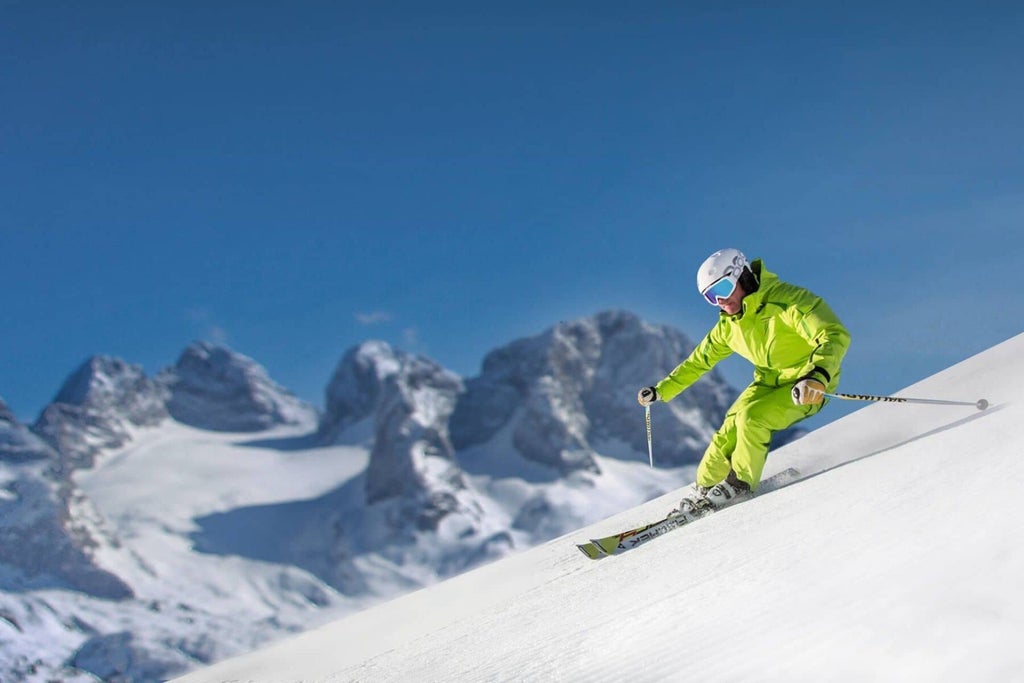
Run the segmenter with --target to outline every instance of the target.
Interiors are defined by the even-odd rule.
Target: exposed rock
[[[224,347],[206,343],[195,343],[185,350],[174,367],[162,372],[158,378],[168,393],[167,410],[178,421],[195,427],[217,431],[242,432],[260,431],[277,425],[300,424],[312,420],[315,411],[288,391],[271,380],[265,369],[249,358]]]

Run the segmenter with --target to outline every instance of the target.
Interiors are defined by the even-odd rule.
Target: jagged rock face
[[[372,436],[372,430],[366,435],[351,435],[350,428],[376,415],[381,407],[384,386],[387,380],[400,372],[401,364],[398,355],[388,344],[378,341],[369,341],[349,349],[343,356],[326,390],[325,412],[320,421],[319,433],[320,441],[326,445],[341,440],[368,441],[363,436]]]
[[[68,378],[55,398],[54,403],[86,406],[122,416],[134,424],[140,426],[157,424],[167,416],[163,406],[165,396],[160,387],[143,372],[142,368],[108,356],[95,356],[84,363]]]
[[[165,644],[142,643],[130,632],[120,632],[89,638],[67,663],[77,669],[89,672],[105,681],[147,681],[166,680],[183,670],[189,663],[186,655]]]
[[[158,379],[168,393],[167,410],[175,420],[195,427],[217,431],[242,432],[259,431],[281,424],[298,424],[311,418],[313,409],[296,398],[288,391],[271,380],[264,369],[251,359],[226,348],[206,343],[196,343],[186,349],[174,367],[162,372]]]
[[[3,562],[18,571],[4,574],[0,589],[14,591],[41,588],[72,588],[101,598],[121,599],[133,596],[131,589],[116,576],[96,566],[89,553],[95,543],[84,531],[71,529],[68,497],[75,495],[68,486],[56,483],[38,469],[19,468],[0,490],[0,556]]]
[[[467,392],[460,400],[452,417],[452,433],[456,448],[461,449],[488,442],[508,425],[512,430],[512,443],[525,459],[553,467],[563,474],[578,469],[596,471],[597,467],[586,439],[590,423],[583,410],[582,391],[600,341],[580,326],[563,325],[535,337],[518,340],[489,354],[485,359],[481,376],[467,382]]]
[[[455,463],[455,457],[448,431],[448,420],[463,384],[459,378],[427,359],[405,356],[400,359],[400,370],[386,379],[381,388],[381,405],[377,420],[376,436],[367,472],[366,489],[368,503],[399,496],[426,498],[432,509],[443,515],[454,502],[450,493],[465,488],[461,471]]]
[[[503,429],[512,429],[512,443],[524,458],[552,467],[562,474],[580,470],[597,471],[593,446],[610,442],[626,443],[635,454],[647,456],[642,412],[635,399],[639,387],[659,381],[694,348],[685,336],[671,328],[647,325],[630,313],[612,311],[557,326],[535,337],[519,340],[486,356],[480,377],[469,381],[452,417],[452,436],[457,450],[489,442]],[[698,460],[703,445],[736,393],[713,371],[673,405],[659,421],[659,460],[664,466],[681,464]]]
[[[52,447],[35,434],[26,426],[20,423],[4,402],[0,398],[0,463],[9,463],[16,464],[56,459],[56,454]]]
[[[649,325],[629,313],[600,314],[592,320],[602,341],[601,351],[592,375],[592,380],[583,392],[583,403],[592,425],[588,437],[594,443],[620,442],[628,445],[633,452],[647,456],[646,432],[643,420],[643,412],[636,400],[637,391],[643,386],[652,385],[664,377],[692,352],[694,345],[684,334],[670,327]],[[719,425],[737,393],[717,372],[712,371],[670,403],[652,405],[652,421],[656,421],[657,461],[662,466],[682,465],[699,460],[710,436]]]
[[[421,526],[428,527],[458,507],[457,492],[465,488],[462,471],[456,463],[447,423],[463,385],[460,378],[430,360],[397,351],[384,342],[372,341],[351,349],[344,355],[327,390],[327,407],[320,426],[321,438],[327,442],[352,440],[346,432],[372,418],[372,445],[365,486],[367,502],[371,504],[390,499],[405,499],[415,510]]]
[[[53,465],[58,462],[58,455],[49,445],[18,422],[0,401],[0,532],[0,562],[13,570],[0,573],[0,590],[20,591],[32,588],[71,588],[104,598],[120,599],[131,596],[131,590],[118,577],[96,567],[87,551],[95,544],[85,531],[71,529],[69,509],[74,490],[70,483],[55,476]]]
[[[19,422],[0,398],[0,462],[18,463],[41,460],[56,460],[56,454],[50,446]]]
[[[161,385],[146,376],[140,367],[107,356],[95,356],[84,363],[69,378],[33,427],[33,431],[40,435],[61,454],[62,468],[91,467],[97,453],[102,450],[119,448],[131,440],[131,428],[157,425],[167,417],[165,402],[167,394]]]

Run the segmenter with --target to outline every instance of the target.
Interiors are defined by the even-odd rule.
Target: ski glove
[[[812,377],[808,377],[798,381],[792,388],[792,398],[795,405],[817,405],[822,403],[824,399],[825,385],[818,379]]]
[[[638,401],[641,406],[647,406],[654,402],[656,402],[659,398],[655,387],[651,386],[652,387],[646,387],[640,390],[638,394]]]

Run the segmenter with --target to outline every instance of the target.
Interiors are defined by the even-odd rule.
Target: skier
[[[719,320],[689,356],[663,380],[638,392],[638,401],[645,407],[658,400],[668,402],[685,390],[720,361],[736,352],[755,365],[753,381],[733,403],[699,463],[696,480],[679,504],[683,512],[724,505],[758,489],[772,434],[816,413],[824,406],[823,392],[834,392],[839,380],[841,362],[851,341],[847,330],[824,300],[807,290],[782,281],[766,269],[760,259],[750,262],[739,250],[730,248],[715,252],[702,263],[697,274],[698,290],[708,303],[720,309]]]

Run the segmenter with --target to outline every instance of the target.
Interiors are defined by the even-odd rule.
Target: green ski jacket
[[[779,386],[792,383],[814,372],[825,384],[829,391],[834,391],[839,379],[841,363],[850,343],[849,332],[822,298],[805,289],[782,281],[774,274],[764,269],[762,260],[752,261],[751,269],[760,282],[759,289],[744,296],[741,312],[731,316],[722,311],[718,322],[685,360],[655,387],[662,401],[669,401],[689,387],[719,362],[733,353],[737,353],[755,365],[753,384]]]

